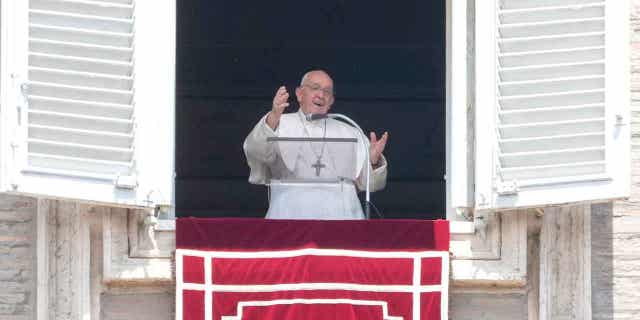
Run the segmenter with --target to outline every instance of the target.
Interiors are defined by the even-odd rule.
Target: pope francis
[[[266,217],[274,219],[364,219],[363,211],[357,196],[357,191],[366,189],[366,166],[370,166],[371,173],[369,186],[371,191],[379,190],[385,187],[388,164],[383,154],[389,135],[385,132],[379,139],[373,131],[368,139],[359,130],[335,119],[322,117],[318,120],[311,120],[310,115],[327,115],[335,100],[333,81],[327,72],[321,70],[312,70],[305,74],[295,92],[300,109],[296,112],[283,114],[288,105],[289,94],[284,86],[279,87],[274,97],[271,110],[261,118],[246,138],[243,147],[250,169],[249,182],[256,184],[270,184],[269,209]],[[351,138],[356,143],[351,157],[345,149],[332,144],[322,143],[310,143],[302,144],[296,148],[284,148],[281,144],[269,142],[269,138],[277,137],[330,138]],[[329,184],[300,184],[294,187],[273,183],[273,181],[293,181],[297,179],[312,178],[321,179],[342,176],[341,183]],[[366,164],[366,145],[369,149],[370,161]],[[344,171],[351,164],[351,169]]]

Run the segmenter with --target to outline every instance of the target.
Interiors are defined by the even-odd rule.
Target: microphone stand
[[[365,219],[370,219],[371,206],[370,201],[370,178],[371,172],[370,155],[370,151],[365,141],[367,139],[366,135],[359,125],[354,121],[345,115],[336,113],[332,113],[324,115],[317,118],[324,117],[335,118],[340,119],[345,121],[359,130],[362,134],[365,139],[361,142],[364,146],[366,159],[366,176],[365,199]],[[317,115],[313,115],[311,119],[316,118]]]

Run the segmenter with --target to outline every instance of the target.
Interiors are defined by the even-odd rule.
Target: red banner
[[[447,319],[448,267],[448,249],[449,237],[447,221],[381,220],[359,221],[299,221],[248,219],[202,219],[182,218],[177,221],[176,246],[176,319],[220,320],[267,319],[280,320],[297,319]]]

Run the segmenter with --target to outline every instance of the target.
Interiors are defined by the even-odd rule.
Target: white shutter
[[[30,0],[29,15],[28,108],[27,171],[70,174],[109,179],[119,175],[132,176],[134,127],[133,114],[133,39],[134,25],[132,1],[117,3],[102,1],[68,1]]]
[[[476,142],[476,208],[488,209],[539,206],[572,202],[612,199],[627,196],[630,188],[629,73],[628,2],[623,0],[481,0],[476,4]]]
[[[16,23],[16,33],[27,32],[25,51],[27,56],[26,67],[21,85],[26,105],[20,112],[13,144],[19,145],[13,169],[19,172],[11,181],[13,191],[75,199],[135,205],[167,204],[171,201],[173,133],[171,116],[173,112],[173,55],[153,52],[173,48],[172,22],[176,19],[166,15],[173,12],[172,1],[154,1],[155,6],[136,6],[133,0],[29,0],[27,11],[28,30],[20,30],[20,23]],[[138,89],[149,85],[141,83],[155,77],[153,84],[165,94]],[[165,178],[146,181],[140,177],[149,177],[148,170]],[[146,95],[157,95],[166,99],[158,105]],[[154,28],[163,36],[158,44],[150,29]],[[156,64],[155,71],[145,67],[148,59]],[[142,147],[149,143],[160,147],[152,151]],[[153,156],[141,153],[138,149],[154,152]],[[23,37],[16,36],[16,42],[22,44]],[[162,157],[160,168],[156,157]],[[154,130],[152,135],[141,130]],[[146,37],[154,37],[153,41],[147,41]],[[145,45],[155,47],[150,50]],[[15,56],[20,60],[20,52]]]

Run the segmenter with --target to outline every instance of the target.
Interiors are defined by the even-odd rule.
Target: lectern
[[[364,215],[357,195],[356,180],[365,162],[364,158],[358,156],[359,140],[354,138],[312,137],[270,137],[267,141],[273,150],[282,161],[277,162],[280,167],[273,168],[271,178],[268,182],[269,190],[269,210],[266,218],[279,219],[313,219],[319,217],[323,219],[363,219]]]

